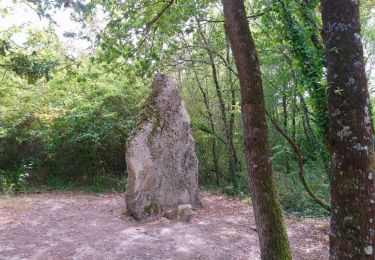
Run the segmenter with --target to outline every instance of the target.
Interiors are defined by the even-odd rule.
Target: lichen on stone
[[[165,211],[175,208],[182,204],[188,204],[195,208],[200,204],[198,196],[198,163],[195,151],[195,147],[190,128],[190,119],[177,89],[167,77],[159,74],[155,76],[150,95],[143,106],[132,134],[127,143],[126,157],[129,178],[126,190],[126,206],[131,215],[140,220],[157,218],[163,215]]]

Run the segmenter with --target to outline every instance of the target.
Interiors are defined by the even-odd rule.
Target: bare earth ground
[[[178,259],[259,259],[259,248],[252,207],[242,201],[208,193],[202,193],[203,207],[189,223],[174,222],[164,218],[146,223],[139,223],[124,215],[125,203],[122,194],[109,194],[99,195],[79,193],[44,193],[42,194],[29,194],[0,200],[0,259]],[[294,259],[317,259],[322,260],[328,258],[328,220],[300,219],[287,217],[287,222],[289,236],[293,250]]]

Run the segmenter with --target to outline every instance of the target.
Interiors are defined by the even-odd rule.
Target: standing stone
[[[151,93],[144,105],[132,134],[127,143],[126,158],[128,173],[128,180],[126,190],[126,204],[128,212],[134,217],[139,220],[153,219],[164,215],[171,210],[176,209],[179,205],[190,204],[194,210],[200,204],[198,193],[198,162],[195,152],[195,145],[190,130],[190,119],[177,89],[167,76],[159,74],[154,77]]]

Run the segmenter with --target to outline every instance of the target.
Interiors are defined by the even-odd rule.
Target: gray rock
[[[126,159],[128,170],[128,180],[125,194],[127,210],[134,217],[139,220],[153,219],[164,215],[169,211],[183,204],[191,204],[193,209],[200,205],[198,193],[198,162],[195,152],[195,144],[190,132],[190,119],[177,89],[165,75],[158,74],[154,78],[151,93],[139,116],[134,130],[127,144]]]

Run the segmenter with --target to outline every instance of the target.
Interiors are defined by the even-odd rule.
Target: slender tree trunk
[[[315,151],[320,158],[322,162],[324,168],[328,179],[329,181],[331,178],[331,169],[328,158],[329,158],[329,155],[324,146],[320,141],[318,137],[315,135],[314,130],[311,125],[308,108],[304,98],[302,94],[298,92],[299,97],[302,107],[303,115],[302,115],[305,133],[306,136],[308,140],[314,148]]]
[[[333,168],[333,175],[331,189],[332,210],[330,240],[330,259],[375,259],[375,178],[374,155],[372,140],[371,117],[369,109],[369,98],[364,64],[363,51],[360,33],[359,12],[359,0],[321,0],[321,7],[323,22],[323,36],[325,47],[327,70],[327,78],[329,83],[328,94],[328,102],[330,137],[330,146]]]
[[[228,121],[226,111],[226,107],[224,99],[221,88],[219,83],[218,76],[217,68],[215,64],[214,57],[209,41],[206,38],[202,30],[200,23],[198,19],[196,19],[198,26],[198,31],[201,36],[203,40],[204,45],[208,55],[212,73],[212,76],[216,92],[219,102],[220,109],[225,132],[226,136],[227,146],[227,150],[229,161],[229,166],[230,180],[232,184],[235,191],[238,190],[237,175],[237,168],[238,160],[235,151],[233,139],[233,135],[231,134],[231,130]]]
[[[215,126],[212,112],[211,111],[208,96],[203,87],[200,80],[199,79],[198,74],[196,70],[194,61],[193,60],[191,55],[190,55],[192,62],[192,66],[194,75],[199,89],[203,97],[203,101],[206,109],[210,126],[211,129],[210,129],[213,135],[211,139],[212,145],[212,153],[215,176],[215,180],[217,185],[221,184],[220,183],[220,174],[219,169],[218,154],[217,150],[216,141]]]
[[[231,64],[230,51],[230,45],[228,37],[226,37],[226,61],[229,67],[227,68],[229,87],[230,85],[231,103],[230,113],[229,126],[229,130],[230,138],[228,138],[232,141],[233,153],[233,162],[235,169],[236,174],[240,171],[241,167],[240,162],[238,158],[234,144],[234,135],[235,115],[236,97],[232,71],[230,68]],[[237,184],[237,180],[233,180],[236,182]],[[237,178],[238,176],[233,176]]]
[[[296,96],[293,90],[293,95],[292,102],[293,100],[292,111],[292,139],[295,143],[296,141],[296,105],[297,107],[296,102]]]
[[[235,61],[239,76],[241,91],[241,103],[244,131],[244,149],[249,173],[255,218],[258,231],[262,259],[272,260],[275,259],[291,259],[291,254],[285,226],[284,227],[283,214],[279,202],[271,165],[269,143],[262,83],[258,57],[246,16],[243,0],[222,0],[224,8],[224,13],[227,33],[229,38]]]
[[[313,141],[311,140],[307,125],[306,120],[307,122],[306,117],[305,115],[302,115],[302,124],[304,132],[306,138],[309,143],[313,143],[315,142],[311,142]]]
[[[305,79],[299,78],[300,83],[306,85],[311,97],[312,105],[317,117],[317,124],[319,128],[319,137],[322,137],[325,148],[328,152],[328,130],[327,107],[327,99],[325,86],[320,83],[323,73],[323,65],[324,67],[322,47],[315,29],[315,17],[314,9],[316,4],[316,0],[291,1],[281,0],[275,0],[274,5],[278,6],[278,11],[279,19],[284,23],[285,29],[289,31],[285,39],[291,44],[291,53],[299,64],[298,69]],[[304,21],[304,27],[301,27],[293,14],[293,2],[299,2],[301,6],[300,10]],[[311,39],[313,44],[311,48],[307,41]],[[304,37],[309,33],[311,37]],[[300,31],[304,29],[304,33]],[[329,160],[328,156],[325,160]]]
[[[300,148],[292,139],[279,125],[266,111],[266,113],[271,122],[274,126],[276,130],[277,131],[284,137],[287,142],[293,149],[296,156],[298,160],[298,166],[299,170],[298,173],[303,186],[304,186],[306,190],[313,200],[319,204],[322,207],[328,211],[331,211],[330,206],[323,201],[319,199],[315,193],[314,193],[309,185],[305,179],[303,171],[303,161],[302,152]]]
[[[283,112],[283,125],[285,133],[289,132],[288,131],[288,118],[287,99],[287,95],[286,90],[287,92],[286,83],[283,88],[282,98]],[[287,146],[287,142],[286,142],[284,150],[285,169],[285,173],[288,174],[290,173],[289,157],[288,152]]]
[[[311,31],[311,40],[317,52],[318,53],[322,56],[324,56],[324,50],[321,38],[319,38],[319,26],[318,19],[316,14],[317,13],[313,11],[316,10],[318,5],[319,5],[319,2],[315,0],[304,0],[299,2],[300,7],[300,11],[305,23],[306,24],[310,27]]]

